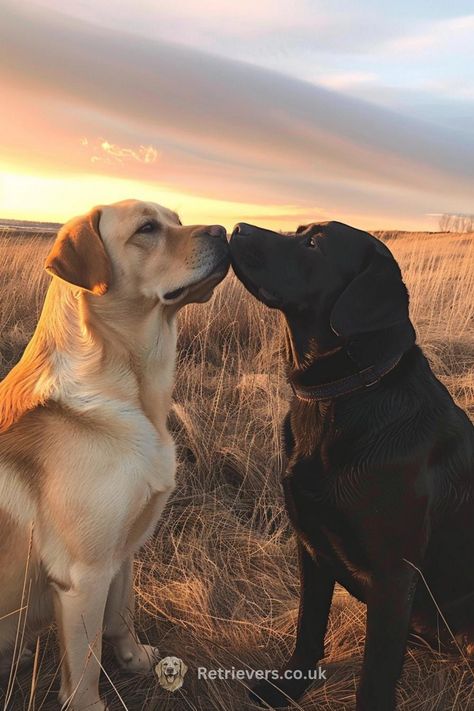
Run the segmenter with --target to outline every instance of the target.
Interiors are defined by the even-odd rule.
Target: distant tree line
[[[440,216],[439,223],[439,229],[443,232],[459,232],[463,233],[470,232],[474,232],[474,214],[453,214],[445,213]]]

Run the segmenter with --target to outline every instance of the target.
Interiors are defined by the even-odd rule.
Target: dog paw
[[[59,703],[61,707],[61,711],[85,711],[109,711],[109,707],[100,699],[91,700],[84,697],[80,700],[69,695],[68,693],[61,690],[58,696]]]
[[[269,707],[278,709],[281,708],[285,708],[291,705],[293,700],[283,693],[279,688],[267,681],[261,681],[250,690],[249,695],[250,699],[265,708]]]
[[[159,659],[159,650],[151,645],[139,644],[135,644],[127,649],[116,650],[117,661],[122,669],[131,673],[149,673]]]
[[[254,701],[261,706],[270,706],[279,709],[292,705],[294,699],[285,691],[269,681],[261,681],[252,688],[249,695],[251,700]]]
[[[77,706],[73,704],[72,706],[68,707],[68,711],[109,711],[110,706],[109,708],[103,701],[99,700],[91,703],[87,703],[83,705]]]
[[[267,680],[262,680],[251,689],[249,693],[250,699],[254,702],[265,708],[279,709],[282,708],[293,707],[295,702],[309,689],[312,683],[305,680],[289,680],[281,679],[274,682]]]

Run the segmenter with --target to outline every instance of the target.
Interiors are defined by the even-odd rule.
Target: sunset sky
[[[1,1],[0,36],[0,217],[62,221],[95,205],[130,197],[154,200],[179,211],[184,222],[219,222],[230,228],[238,219],[288,230],[306,221],[337,219],[365,228],[436,229],[438,212],[474,212],[474,14],[472,1],[403,0],[391,3],[370,0],[137,0]]]

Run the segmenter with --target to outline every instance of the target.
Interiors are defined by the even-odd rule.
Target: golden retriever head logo
[[[185,675],[188,669],[188,668],[182,660],[174,656],[169,656],[164,658],[156,665],[155,670],[159,683],[161,687],[171,692],[176,691],[182,687]]]

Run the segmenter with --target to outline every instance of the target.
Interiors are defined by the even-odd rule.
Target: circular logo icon
[[[186,665],[180,658],[173,656],[167,656],[159,661],[155,668],[155,672],[157,676],[160,686],[170,692],[174,692],[182,687],[185,675],[188,669]]]

